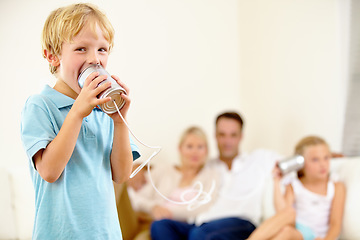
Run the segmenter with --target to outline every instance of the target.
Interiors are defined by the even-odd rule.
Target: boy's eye
[[[85,48],[81,47],[82,48],[77,48],[76,51],[85,51]]]
[[[102,52],[107,52],[107,49],[105,48],[100,48],[99,51]]]

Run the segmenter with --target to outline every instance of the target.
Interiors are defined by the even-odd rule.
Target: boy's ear
[[[44,50],[44,55],[45,57],[52,66],[57,67],[61,64],[60,63],[59,59],[57,55],[53,54],[49,51],[45,49]]]

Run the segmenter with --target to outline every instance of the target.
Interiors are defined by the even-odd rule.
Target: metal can
[[[111,114],[117,112],[117,110],[114,104],[114,100],[118,108],[121,109],[125,103],[124,99],[121,97],[121,93],[127,94],[126,93],[125,89],[122,88],[101,65],[97,64],[93,64],[88,67],[82,71],[78,78],[78,83],[81,88],[82,88],[86,79],[91,73],[95,72],[99,72],[100,75],[106,75],[108,79],[106,79],[99,84],[100,85],[109,82],[111,82],[111,86],[102,92],[96,97],[101,98],[111,97],[112,100],[103,104],[99,105],[99,108],[104,112],[108,114]]]
[[[297,171],[304,167],[304,157],[300,155],[296,155],[285,159],[281,161],[277,164],[282,174],[284,175],[288,173],[293,171]]]

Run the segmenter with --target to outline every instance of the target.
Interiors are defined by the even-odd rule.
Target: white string
[[[131,173],[130,178],[133,178],[147,163],[148,167],[148,172],[150,181],[152,185],[155,190],[161,197],[170,202],[174,204],[183,205],[188,205],[187,208],[190,212],[191,211],[211,201],[211,196],[215,188],[215,180],[213,180],[210,190],[208,193],[203,190],[203,185],[200,181],[196,181],[193,185],[192,188],[187,190],[182,193],[180,197],[182,201],[181,202],[172,200],[163,195],[156,187],[151,176],[150,169],[150,160],[154,157],[160,152],[161,148],[160,146],[150,146],[144,143],[138,139],[132,131],[124,118],[120,112],[115,100],[113,100],[116,109],[119,115],[127,127],[133,137],[140,143],[144,146],[153,149],[157,149],[157,151],[153,152],[151,156],[138,167]],[[196,193],[195,197],[189,200],[185,200],[185,195],[190,193]],[[196,189],[196,186],[199,186],[199,189]]]
[[[215,188],[215,180],[212,181],[211,189],[210,189],[209,193],[205,192],[203,189],[203,185],[200,181],[196,181],[190,189],[183,192],[180,197],[182,201],[175,201],[170,199],[164,195],[156,188],[150,173],[150,167],[148,164],[148,173],[150,181],[152,185],[155,190],[161,197],[170,202],[174,204],[181,205],[188,205],[187,208],[190,212],[191,211],[211,201],[211,196]],[[192,199],[188,200],[185,199],[185,195],[189,193],[194,193],[194,192],[198,193]],[[196,185],[200,186],[198,190],[196,190]]]
[[[114,99],[114,104],[119,115],[123,121],[134,138],[140,143],[144,146],[149,148],[156,149],[158,150],[154,152],[153,153],[153,154],[145,161],[131,173],[130,178],[133,178],[144,166],[150,162],[150,160],[160,152],[161,148],[160,146],[150,146],[144,143],[137,138],[130,128],[126,121],[123,117]]]
[[[195,199],[194,197],[194,201],[191,203],[189,203],[187,207],[188,211],[190,211],[194,210],[202,205],[204,205],[211,201],[211,196],[215,188],[216,183],[215,180],[212,180],[212,184],[209,192],[201,191],[199,197]],[[194,189],[189,189],[189,190],[184,192],[181,197],[182,200],[184,201],[183,195],[184,197],[187,193],[188,192],[194,192]],[[202,185],[202,184],[199,180],[198,183]],[[194,187],[196,183],[194,183],[193,187]]]

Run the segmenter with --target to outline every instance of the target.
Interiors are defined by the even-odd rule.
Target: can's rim
[[[103,65],[97,64],[92,64],[90,65],[80,72],[79,76],[78,77],[78,83],[81,88],[82,88],[86,78],[85,79],[81,81],[82,77],[89,69],[94,68],[96,69],[94,70],[99,69],[105,69],[101,66]]]

